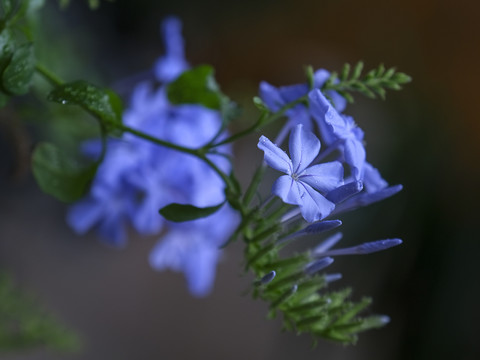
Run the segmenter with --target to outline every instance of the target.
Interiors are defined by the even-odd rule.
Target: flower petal
[[[324,163],[312,166],[304,170],[299,176],[299,180],[309,185],[319,192],[325,193],[330,191],[342,185],[343,185],[343,167],[341,163],[337,161],[333,161],[335,162]]]
[[[322,93],[319,89],[313,89],[309,94],[309,103],[312,116],[316,119],[319,124],[320,128],[322,128],[322,124],[326,124],[330,131],[333,131],[337,137],[341,136],[343,134],[345,127],[345,121],[342,117]]]
[[[321,220],[330,214],[334,210],[335,206],[333,203],[328,200],[322,195],[307,184],[301,183],[299,191],[301,199],[300,209],[301,208],[302,215],[307,222],[313,222]]]
[[[277,146],[270,141],[269,139],[262,135],[259,140],[258,147],[260,149],[265,153],[264,159],[269,166],[277,170],[288,174],[292,174],[292,163],[290,159],[286,153]]]
[[[280,197],[284,203],[295,205],[300,205],[302,201],[301,196],[304,193],[300,191],[297,182],[287,175],[283,175],[277,179],[272,188],[272,193]]]
[[[294,173],[299,174],[313,161],[320,151],[321,144],[317,137],[311,132],[304,129],[302,124],[298,124],[292,131],[289,140],[289,149]]]
[[[345,157],[345,161],[351,166],[352,170],[352,174],[356,180],[361,180],[363,177],[363,167],[365,162],[366,156],[366,152],[364,147],[362,143],[354,139],[347,139],[344,146],[345,148],[344,153]]]
[[[363,181],[365,188],[368,193],[373,193],[378,191],[387,187],[388,185],[387,181],[384,180],[378,170],[369,163],[365,161],[364,168],[364,176]]]
[[[261,98],[267,106],[271,111],[275,112],[285,105],[284,101],[282,98],[278,88],[262,80],[259,87],[259,94]]]

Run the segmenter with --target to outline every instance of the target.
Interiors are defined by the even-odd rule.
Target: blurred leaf
[[[219,110],[221,109],[223,100],[223,94],[221,93],[213,75],[215,70],[210,66],[202,65],[186,71],[182,74],[174,81],[168,85],[167,90],[168,97],[171,103],[176,105],[183,104],[200,104],[208,108]]]
[[[28,92],[35,70],[36,60],[35,58],[33,44],[29,43],[28,44],[24,44],[18,47],[14,52],[10,62],[6,67],[2,75],[2,80],[4,88],[9,92],[15,95],[21,95]]]
[[[81,166],[78,161],[68,156],[61,150],[51,143],[40,143],[34,151],[32,159],[32,168],[34,176],[41,189],[46,193],[51,195],[64,202],[72,202],[77,200],[85,194],[95,174],[98,164],[96,163],[85,166]]]
[[[0,21],[5,21],[8,17],[12,15],[12,11],[14,6],[14,1],[10,0],[0,0]]]
[[[168,220],[176,222],[184,222],[206,217],[218,211],[222,207],[224,203],[222,202],[221,204],[214,206],[201,208],[193,206],[194,205],[173,203],[164,207],[158,211],[159,213]]]
[[[67,104],[80,106],[92,114],[108,127],[117,124],[121,124],[122,120],[122,115],[123,105],[118,95],[111,90],[101,88],[82,80],[62,85],[54,89],[48,96],[48,100],[56,102],[65,105]]]
[[[12,286],[11,282],[4,274],[0,274],[0,351],[6,351],[35,348],[40,347],[49,347],[57,350],[68,351],[77,350],[79,346],[79,341],[77,337],[58,323],[53,317],[42,310],[33,301],[22,294]]]

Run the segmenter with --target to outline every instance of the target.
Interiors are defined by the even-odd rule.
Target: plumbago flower
[[[287,174],[280,177],[273,186],[272,192],[279,197],[286,203],[300,206],[302,214],[306,221],[311,222],[323,219],[333,211],[335,205],[322,195],[338,187],[343,184],[343,168],[340,162],[333,162],[309,166],[318,154],[321,146],[320,142],[314,134],[303,129],[303,124],[298,124],[291,133],[289,146],[291,158],[263,135],[258,144],[259,148],[265,152],[265,161],[271,167]]]
[[[259,89],[259,94],[261,98],[271,111],[279,111],[282,107],[303,97],[307,96],[310,90],[308,83],[276,87],[262,80]],[[310,119],[311,118],[308,107],[301,103],[286,111],[285,115],[289,118],[287,123],[277,137],[276,142],[280,145],[286,137],[289,131],[298,124],[304,125],[306,129],[313,131],[313,125]],[[330,76],[330,72],[324,69],[319,69],[313,73],[313,89],[320,89],[326,82]],[[336,92],[331,90],[326,92],[333,102],[337,110],[341,112],[345,109],[347,103],[346,99]]]
[[[290,102],[294,102],[304,97],[307,104],[303,103],[297,105],[285,113],[288,119],[277,138],[277,142],[281,143],[291,129],[297,124],[301,124],[307,129],[313,130],[316,126],[320,131],[320,136],[326,146],[318,157],[323,158],[337,151],[341,154],[337,160],[349,166],[351,177],[345,179],[345,186],[327,195],[327,199],[337,204],[351,198],[336,208],[335,213],[342,212],[370,204],[382,200],[395,194],[402,189],[402,185],[389,186],[374,167],[366,161],[366,151],[364,141],[364,132],[357,126],[352,117],[340,113],[345,109],[346,100],[335,91],[329,90],[323,93],[321,89],[331,75],[326,70],[320,69],[314,73],[312,90],[305,84],[290,85],[277,88],[265,82],[261,82],[259,93],[266,106],[272,111],[277,111]]]
[[[171,203],[191,204],[198,207],[206,207],[216,205],[225,201],[224,184],[218,175],[203,161],[189,154],[158,146],[130,134],[124,134],[121,138],[108,141],[105,158],[97,172],[89,194],[70,209],[66,220],[76,232],[81,234],[93,228],[97,229],[103,240],[114,246],[125,246],[127,241],[126,226],[131,225],[140,235],[158,234],[167,226],[169,230],[150,253],[150,264],[157,270],[169,269],[185,273],[190,292],[198,297],[210,293],[213,285],[216,265],[221,253],[219,249],[233,230],[237,222],[237,214],[227,205],[209,217],[182,223],[168,222],[157,213],[159,209]],[[183,40],[181,36],[181,23],[176,18],[167,18],[162,25],[162,31],[166,45],[167,54],[159,59],[155,66],[156,80],[165,84],[156,90],[150,82],[142,82],[134,89],[129,108],[124,112],[123,119],[124,124],[158,138],[193,149],[205,146],[223,126],[219,112],[196,104],[173,105],[168,101],[165,85],[177,78],[188,66],[183,54]],[[211,154],[208,158],[224,172],[229,172],[231,167],[226,157]],[[101,147],[100,141],[91,141],[84,145],[85,153],[95,158],[99,154]],[[226,154],[230,152],[229,146],[222,146],[217,149]]]

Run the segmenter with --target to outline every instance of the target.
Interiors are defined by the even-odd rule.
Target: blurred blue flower
[[[258,146],[265,154],[265,160],[268,165],[277,170],[287,174],[280,177],[273,186],[272,192],[279,197],[286,203],[299,206],[303,217],[309,222],[321,220],[332,212],[335,206],[332,202],[326,199],[323,194],[343,185],[343,168],[340,162],[331,162],[309,166],[318,154],[321,146],[320,142],[314,134],[303,129],[303,125],[299,124],[292,130],[289,143],[291,160],[286,153],[264,136],[261,137]]]
[[[163,39],[165,46],[166,54],[158,59],[155,66],[155,74],[157,79],[162,82],[170,82],[174,79],[189,67],[184,54],[184,41],[181,33],[182,25],[180,20],[174,16],[164,19],[161,25],[161,30]]]
[[[139,234],[158,234],[167,227],[168,231],[153,250],[150,256],[150,264],[157,270],[169,269],[185,273],[190,291],[197,296],[206,295],[213,286],[216,264],[221,253],[219,249],[231,233],[237,221],[236,213],[226,205],[216,213],[206,218],[184,223],[169,223],[158,214],[159,209],[171,203],[186,203],[201,207],[213,206],[225,200],[223,181],[207,164],[194,156],[156,145],[150,142],[130,134],[124,134],[121,138],[108,141],[106,155],[98,170],[88,195],[70,208],[66,221],[78,233],[82,234],[93,228],[97,229],[103,240],[114,246],[125,246],[127,241],[126,227],[131,225]],[[189,67],[184,58],[181,24],[177,18],[168,18],[162,25],[167,54],[159,59],[155,66],[156,78],[166,84],[155,89],[152,81],[138,84],[132,94],[129,107],[123,114],[123,121],[126,125],[158,138],[186,147],[197,148],[207,144],[217,133],[223,124],[219,112],[194,104],[173,105],[168,101],[165,85]],[[102,146],[98,139],[83,144],[84,154],[97,158]],[[222,171],[229,172],[231,165],[225,157],[211,154],[210,158]],[[230,153],[229,146],[222,146],[217,149],[224,153]]]

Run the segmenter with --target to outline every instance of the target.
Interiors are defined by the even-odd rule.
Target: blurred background
[[[391,184],[403,183],[405,189],[393,198],[343,217],[344,246],[389,237],[403,238],[404,245],[384,253],[338,259],[331,269],[343,273],[343,280],[337,286],[353,285],[355,299],[369,294],[375,299],[370,311],[391,316],[392,322],[383,329],[362,334],[357,345],[348,347],[324,341],[312,350],[310,337],[280,332],[280,321],[266,321],[267,305],[242,295],[252,278],[242,275],[242,244],[229,246],[219,266],[214,292],[208,298],[196,299],[189,295],[182,275],[169,272],[159,273],[151,270],[146,259],[157,238],[135,238],[122,251],[108,248],[98,242],[94,233],[79,238],[64,223],[66,206],[39,191],[29,170],[29,152],[41,134],[39,125],[27,110],[18,112],[25,98],[0,112],[0,268],[10,274],[17,287],[34,295],[38,302],[80,335],[84,347],[77,354],[59,353],[44,349],[0,354],[4,360],[82,359],[315,359],[480,359],[477,337],[480,314],[478,212],[479,189],[480,122],[477,118],[480,51],[480,28],[478,24],[479,4],[473,1],[367,1],[252,0],[234,1],[207,0],[143,1],[117,0],[91,12],[83,1],[75,1],[65,10],[59,10],[56,1],[48,1],[37,27],[39,60],[69,81],[80,77],[107,86],[125,86],[134,76],[146,74],[163,50],[159,32],[160,21],[167,15],[177,15],[183,20],[187,57],[192,65],[206,63],[214,66],[221,89],[244,107],[244,121],[256,115],[250,101],[262,79],[278,86],[304,82],[304,65],[339,71],[344,62],[364,61],[367,70],[383,63],[411,75],[414,81],[399,92],[388,91],[386,101],[364,99],[359,95],[347,111],[366,132],[368,158]],[[245,183],[262,155],[257,149],[255,135],[235,147],[237,165]]]

